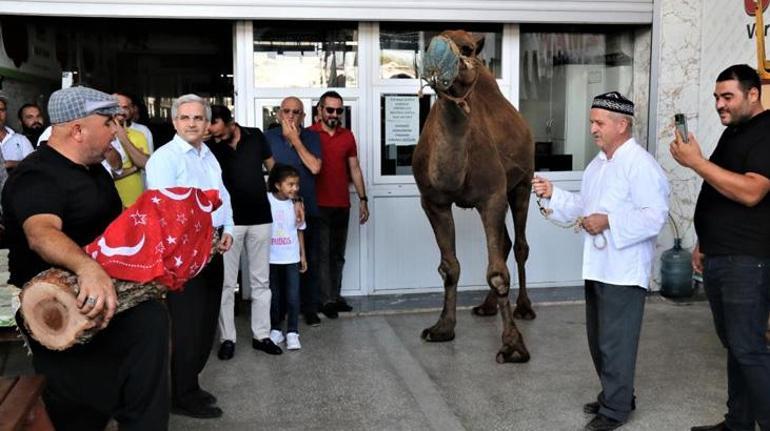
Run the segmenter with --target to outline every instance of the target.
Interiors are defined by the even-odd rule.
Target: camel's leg
[[[508,195],[509,204],[512,212],[515,236],[513,249],[518,271],[519,290],[514,313],[514,317],[526,320],[530,320],[535,319],[536,315],[532,307],[526,288],[526,275],[525,264],[529,254],[529,246],[526,237],[526,224],[527,220],[531,187],[527,179],[514,186],[514,188]]]
[[[496,295],[503,325],[502,346],[496,357],[497,363],[514,362],[525,362],[529,360],[529,354],[524,343],[522,336],[516,327],[509,298],[510,282],[510,277],[504,257],[503,249],[504,237],[506,236],[505,217],[507,209],[507,204],[504,199],[497,199],[493,196],[483,207],[479,208],[486,236],[488,255],[487,283]]]
[[[423,208],[432,226],[441,256],[441,260],[438,271],[443,280],[445,293],[443,309],[440,318],[436,324],[422,331],[421,337],[427,341],[439,342],[453,340],[455,335],[454,330],[456,323],[456,307],[457,287],[460,271],[459,261],[457,260],[455,248],[455,228],[451,208],[451,204],[447,206],[438,206],[427,201],[423,197],[422,202]]]
[[[492,316],[496,315],[498,310],[497,295],[494,290],[490,289],[485,299],[481,305],[472,308],[472,314],[479,316]],[[504,260],[506,263],[512,247],[512,244],[506,227],[504,232],[503,243],[503,252]]]

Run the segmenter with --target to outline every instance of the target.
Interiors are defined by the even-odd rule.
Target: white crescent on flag
[[[213,209],[213,205],[214,204],[210,203],[206,206],[203,206],[200,201],[199,198],[199,193],[196,193],[195,198],[196,196],[196,201],[201,210],[206,213],[210,213]]]
[[[189,197],[192,192],[192,188],[188,189],[187,193],[185,194],[178,194],[173,192],[168,189],[164,189],[162,189],[164,188],[158,189],[158,192],[171,199],[180,201],[185,199]]]
[[[139,242],[139,243],[131,247],[127,246],[119,247],[109,247],[106,243],[104,236],[100,238],[97,244],[99,246],[101,253],[108,257],[117,256],[132,256],[138,253],[142,248],[144,244],[145,240],[145,236],[143,234]]]

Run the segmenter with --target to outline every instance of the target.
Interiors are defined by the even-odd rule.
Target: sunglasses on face
[[[302,111],[297,109],[291,109],[285,108],[283,109],[282,110],[283,114],[287,115],[291,113],[295,115],[299,115],[302,114]]]
[[[340,115],[344,112],[344,108],[340,108],[324,107],[325,111],[327,114],[331,114],[335,113],[338,115]]]

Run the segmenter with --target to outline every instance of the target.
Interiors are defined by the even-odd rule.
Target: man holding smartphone
[[[770,430],[770,356],[764,336],[770,312],[770,199],[766,197],[770,187],[770,113],[761,106],[761,83],[755,70],[746,64],[730,66],[718,75],[714,94],[716,108],[722,124],[727,126],[709,160],[704,158],[697,140],[691,133],[686,144],[679,132],[670,146],[671,154],[680,165],[693,169],[704,181],[697,201],[694,218],[698,242],[693,252],[692,268],[703,273],[705,290],[710,304],[717,333],[728,354],[727,370],[728,380],[728,411],[723,422],[715,425],[692,427],[692,431],[727,430],[755,430],[755,422],[763,430]]]

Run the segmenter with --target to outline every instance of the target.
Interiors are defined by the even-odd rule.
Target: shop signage
[[[755,0],[744,0],[744,8],[747,15],[753,18],[755,15],[757,13]],[[753,39],[756,33],[756,23],[754,19],[746,25],[747,34],[749,39]],[[770,5],[770,0],[761,0],[762,6],[762,12],[766,11]],[[765,35],[767,35],[770,28],[770,24],[765,24]]]

